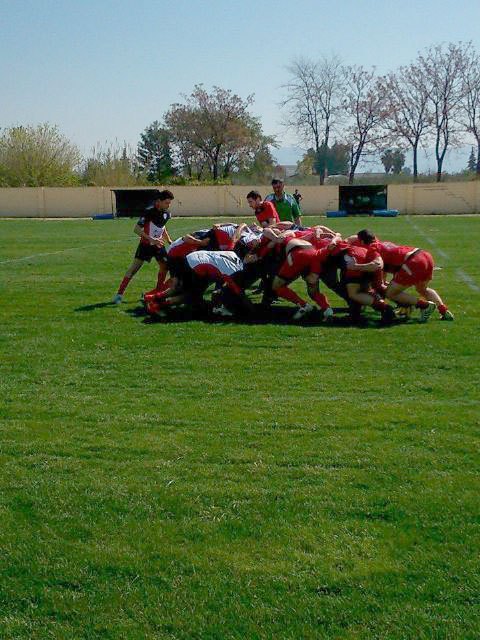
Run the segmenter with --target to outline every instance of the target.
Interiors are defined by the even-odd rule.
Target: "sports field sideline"
[[[478,639],[479,635],[480,551],[479,412],[480,217],[436,217],[334,220],[331,225],[345,235],[366,226],[383,238],[430,250],[437,261],[434,283],[456,316],[449,324],[434,315],[426,325],[412,320],[391,327],[300,324],[248,324],[189,320],[149,323],[137,312],[140,293],[155,284],[155,267],[145,265],[127,290],[124,304],[115,307],[109,303],[136,247],[132,221],[76,221],[0,220],[1,361],[0,486],[0,639],[89,638],[214,638]],[[213,220],[182,218],[169,222],[171,238],[209,225]]]

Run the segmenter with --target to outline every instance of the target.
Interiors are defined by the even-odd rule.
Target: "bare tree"
[[[328,148],[332,129],[335,125],[336,118],[340,111],[343,75],[343,69],[340,59],[335,56],[316,61],[302,57],[294,61],[287,67],[290,74],[290,79],[284,86],[286,97],[281,103],[282,107],[286,108],[285,124],[295,131],[306,145],[314,148],[318,157],[322,147]],[[319,171],[320,184],[324,184],[325,171]]]
[[[408,66],[401,67],[396,73],[391,73],[382,79],[385,94],[386,104],[385,128],[391,133],[395,141],[403,141],[412,148],[413,156],[413,182],[418,181],[418,150],[420,142],[430,130],[432,123],[432,115],[429,105],[429,94],[422,75],[417,65],[413,63]]]
[[[480,175],[480,55],[470,46],[466,52],[466,63],[462,70],[462,87],[463,99],[461,103],[461,112],[460,120],[463,126],[468,133],[472,134],[476,141],[477,146],[476,163],[475,170],[478,178]]]
[[[427,49],[426,53],[418,57],[417,67],[427,90],[432,111],[435,142],[435,154],[437,165],[437,182],[441,181],[444,160],[449,147],[458,142],[459,131],[456,125],[463,94],[463,75],[466,64],[466,56],[469,45],[449,43],[445,45],[436,45]]]
[[[378,81],[374,69],[368,71],[361,66],[352,66],[345,69],[346,85],[344,107],[349,120],[346,131],[346,140],[350,146],[349,183],[352,184],[359,163],[362,157],[377,150],[385,139],[385,133],[382,126],[387,110],[384,85]]]

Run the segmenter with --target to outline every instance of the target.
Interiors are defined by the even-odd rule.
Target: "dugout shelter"
[[[160,191],[159,189],[111,189],[115,196],[115,217],[138,217],[142,215],[147,207],[151,205],[154,200],[158,198]]]

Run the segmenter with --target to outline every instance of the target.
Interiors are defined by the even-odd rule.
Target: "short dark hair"
[[[276,184],[284,184],[284,180],[279,178],[273,178],[271,182],[271,184],[272,186]]]
[[[175,198],[174,197],[173,193],[169,190],[166,189],[159,192],[157,198],[156,196],[156,200],[161,200],[163,201],[169,199],[173,200]]]
[[[260,193],[258,191],[252,190],[246,195],[247,199],[251,198],[252,199],[258,199],[258,198],[262,199],[262,197]]]
[[[370,230],[366,229],[361,229],[357,234],[358,239],[362,241],[362,242],[366,244],[370,244],[376,240],[376,236]]]

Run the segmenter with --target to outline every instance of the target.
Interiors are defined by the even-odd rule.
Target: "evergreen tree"
[[[475,172],[476,170],[477,164],[477,160],[475,154],[474,149],[472,146],[467,166],[467,170],[470,172]]]
[[[141,135],[137,151],[137,159],[139,167],[146,175],[149,182],[156,184],[164,181],[175,173],[171,152],[168,133],[157,120],[150,124]]]

